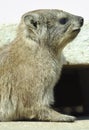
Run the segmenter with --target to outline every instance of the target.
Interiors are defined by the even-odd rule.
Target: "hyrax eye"
[[[63,25],[67,23],[68,22],[68,18],[61,18],[59,21],[59,23]]]

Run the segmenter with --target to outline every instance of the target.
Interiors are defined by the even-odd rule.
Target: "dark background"
[[[57,84],[56,85],[54,91],[55,101],[54,108],[57,110],[67,114],[70,114],[78,116],[79,115],[88,115],[89,117],[89,66],[87,65],[68,65],[70,66],[65,65],[63,68],[61,76],[61,78]]]

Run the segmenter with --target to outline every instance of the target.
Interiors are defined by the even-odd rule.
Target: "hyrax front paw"
[[[58,121],[63,122],[73,122],[77,119],[75,118],[77,117],[71,116],[60,114],[59,119]]]
[[[38,111],[40,112],[37,112],[38,118],[40,120],[46,121],[57,122],[74,122],[76,118],[73,116],[65,115],[57,112],[51,109],[47,108],[43,109]]]
[[[53,110],[50,110],[49,115],[51,118],[50,122],[51,121],[60,122],[74,122],[76,119],[76,117],[63,114],[57,112]]]

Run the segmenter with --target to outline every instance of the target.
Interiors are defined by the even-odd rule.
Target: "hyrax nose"
[[[84,20],[82,17],[79,17],[79,21],[81,28],[83,26]]]

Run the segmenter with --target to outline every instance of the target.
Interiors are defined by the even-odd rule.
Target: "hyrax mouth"
[[[78,29],[73,30],[73,32],[78,33],[79,33],[81,29],[80,28]]]

